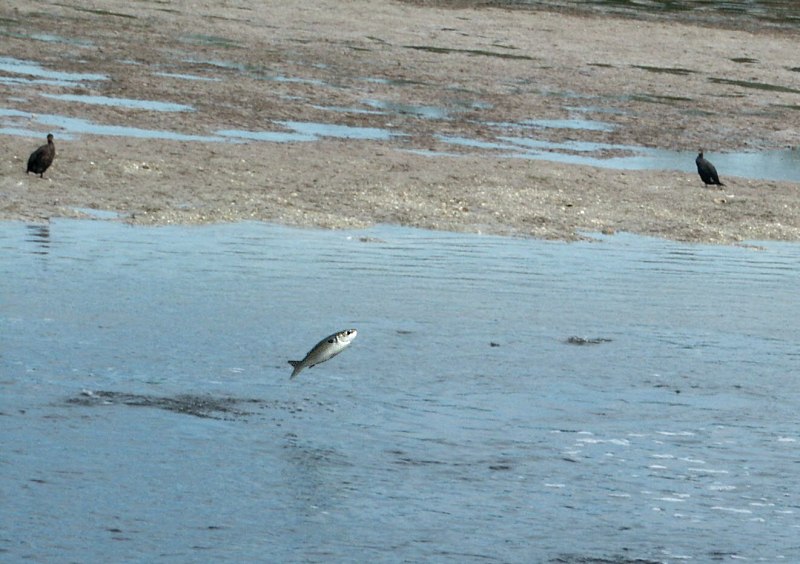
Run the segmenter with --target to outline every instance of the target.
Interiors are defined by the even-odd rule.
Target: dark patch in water
[[[662,561],[638,558],[629,558],[621,555],[605,557],[600,557],[576,555],[562,555],[549,561],[554,564],[660,564]]]
[[[509,464],[492,464],[494,465],[489,465],[489,469],[495,471],[508,471],[512,469],[511,465]]]
[[[733,57],[735,58],[731,58],[731,61],[738,63],[745,64],[753,64],[758,63],[758,60],[754,58],[748,57]]]
[[[251,398],[217,397],[210,395],[180,394],[173,397],[168,397],[112,391],[98,391],[84,390],[78,395],[66,400],[66,404],[88,407],[115,405],[124,405],[134,407],[148,407],[205,418],[230,420],[243,418],[255,414],[238,407],[244,403],[260,410],[278,410],[294,415],[302,413],[308,409],[324,409],[331,412],[333,409],[324,402],[306,398],[301,401],[289,401],[267,400]]]
[[[237,418],[252,414],[235,407],[242,403],[263,403],[259,400],[247,399],[240,399],[229,397],[217,398],[207,395],[200,396],[188,394],[171,397],[164,397],[109,391],[99,391],[93,392],[85,391],[80,396],[67,399],[68,404],[90,407],[117,404],[138,407],[150,407],[204,418],[221,419],[225,416]]]
[[[408,456],[399,456],[395,462],[400,465],[415,466],[419,466],[444,465],[448,464],[447,462],[438,460],[430,459],[413,458]]]
[[[612,342],[612,339],[606,338],[587,338],[576,336],[571,336],[564,342],[568,344],[581,346],[588,345],[594,345]]]

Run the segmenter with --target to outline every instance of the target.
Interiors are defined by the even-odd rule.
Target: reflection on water
[[[50,245],[50,228],[49,224],[31,224],[25,226],[28,230],[28,241],[36,244],[38,248],[32,252],[35,254],[47,255]]]
[[[181,561],[350,561],[384,561],[619,562],[739,559],[792,562],[800,559],[797,540],[800,487],[793,479],[800,433],[796,412],[800,304],[796,298],[800,246],[772,243],[745,248],[690,245],[621,234],[573,244],[379,227],[357,232],[299,230],[259,224],[141,228],[109,222],[59,220],[45,227],[0,223],[0,335],[0,395],[3,509],[6,516],[0,549],[9,561],[116,561],[122,548],[132,561],[166,553]],[[359,339],[342,355],[289,381],[291,353],[344,326],[359,328]]]

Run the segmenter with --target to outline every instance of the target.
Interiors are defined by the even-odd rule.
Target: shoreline
[[[204,223],[255,220],[305,227],[354,228],[380,223],[444,230],[574,240],[583,232],[629,232],[677,240],[727,244],[747,240],[800,241],[800,183],[751,180],[720,174],[727,186],[722,190],[705,187],[694,172],[619,170],[510,157],[490,145],[503,135],[531,136],[560,147],[575,143],[694,150],[703,145],[708,152],[797,146],[796,112],[800,105],[800,72],[793,70],[796,36],[767,27],[746,31],[619,17],[496,8],[439,8],[386,1],[339,3],[328,0],[309,6],[241,2],[226,10],[212,2],[167,13],[145,5],[132,12],[124,1],[112,0],[94,12],[68,3],[53,7],[53,13],[29,19],[31,8],[19,0],[12,0],[0,17],[15,22],[5,55],[63,72],[101,73],[109,79],[64,85],[33,79],[0,83],[5,108],[17,113],[5,118],[6,126],[39,132],[31,135],[1,135],[0,220],[27,220],[79,216],[76,207],[115,211],[132,224]],[[285,143],[238,138],[233,142],[178,141],[72,133],[47,124],[48,116],[69,116],[93,123],[211,137],[221,130],[277,136],[298,135],[287,124],[336,124],[350,132],[375,134],[366,140],[325,135]],[[53,130],[58,156],[43,180],[23,174],[26,157]],[[157,111],[80,102],[83,97],[147,100],[190,106],[192,111]],[[525,120],[569,120],[577,117],[610,123],[609,129],[518,129]],[[446,144],[442,136],[470,139],[472,146]],[[41,33],[72,41],[42,41]]]

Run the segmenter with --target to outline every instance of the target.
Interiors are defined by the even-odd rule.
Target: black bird
[[[697,171],[705,185],[713,184],[711,185],[725,186],[719,179],[718,174],[713,164],[704,158],[702,149],[701,149],[696,159]]]
[[[39,175],[42,179],[44,173],[51,165],[55,157],[55,148],[52,134],[47,134],[47,144],[38,147],[30,156],[28,160],[26,174],[32,172]]]

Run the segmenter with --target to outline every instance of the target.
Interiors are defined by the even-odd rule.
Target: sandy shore
[[[741,30],[675,21],[650,21],[559,12],[467,7],[452,9],[382,0],[302,3],[237,1],[188,3],[66,2],[48,6],[47,13],[22,0],[10,0],[0,7],[0,20],[6,29],[1,56],[37,62],[48,70],[105,74],[109,79],[65,85],[44,80],[0,80],[4,109],[17,111],[2,119],[4,126],[37,131],[35,136],[1,134],[0,219],[41,220],[82,215],[76,208],[113,210],[135,224],[196,223],[251,219],[330,228],[356,227],[381,222],[440,229],[572,239],[583,231],[628,231],[684,240],[727,243],[750,239],[800,240],[800,185],[790,182],[758,181],[722,176],[728,185],[722,190],[705,188],[696,174],[671,171],[624,171],[508,157],[500,150],[443,143],[442,135],[492,142],[521,120],[572,118],[580,105],[582,117],[614,124],[609,130],[546,129],[534,134],[547,142],[583,141],[714,152],[796,146],[799,138],[800,78],[796,59],[797,33],[750,24]],[[100,125],[116,125],[214,138],[220,130],[291,133],[290,121],[344,125],[390,132],[393,136],[369,140],[327,138],[294,142],[144,139],[128,136],[75,135],[38,119],[45,115],[71,116]],[[161,101],[190,106],[194,111],[153,111],[44,97],[64,94]],[[25,160],[49,130],[55,133],[58,157],[43,179],[24,175]],[[0,70],[0,77],[37,78]]]

